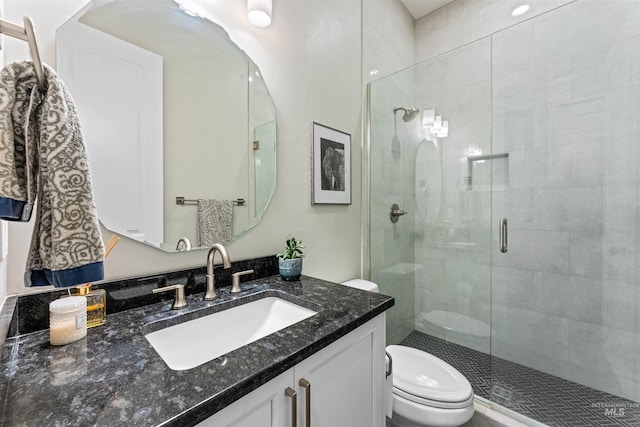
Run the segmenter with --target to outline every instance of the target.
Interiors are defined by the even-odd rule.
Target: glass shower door
[[[370,90],[370,131],[371,199],[370,223],[371,279],[380,285],[381,292],[395,297],[397,303],[387,314],[387,340],[389,344],[403,343],[430,352],[454,365],[461,363],[473,369],[475,385],[485,390],[485,397],[489,396],[490,311],[491,173],[481,156],[491,154],[491,84],[490,37],[476,42],[371,83]],[[430,116],[438,116],[449,125],[448,133],[438,135],[429,120]],[[393,222],[389,212],[394,203],[407,213]],[[412,108],[421,110],[417,117],[409,117],[403,112]],[[474,183],[469,180],[471,169],[476,170]]]
[[[640,248],[639,186],[639,73],[640,7],[637,1],[577,1],[492,35],[492,83],[493,155],[491,167],[493,177],[492,216],[493,237],[491,295],[492,340],[491,399],[532,418],[555,425],[606,425],[613,418],[635,425],[640,398],[640,294],[638,268]],[[500,252],[499,225],[503,218],[508,219],[507,252]]]

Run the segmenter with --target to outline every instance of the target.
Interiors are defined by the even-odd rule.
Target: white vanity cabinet
[[[383,398],[385,340],[385,317],[383,313],[301,362],[297,365],[200,423],[199,427],[221,427],[225,426],[244,427],[384,427]]]

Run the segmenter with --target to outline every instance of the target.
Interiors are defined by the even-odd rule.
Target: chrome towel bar
[[[198,200],[196,199],[185,199],[185,197],[181,196],[176,196],[176,204],[179,205],[193,205],[197,204]],[[236,200],[232,201],[233,205],[244,206],[246,202],[244,198],[239,198]]]

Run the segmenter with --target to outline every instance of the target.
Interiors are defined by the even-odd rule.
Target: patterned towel
[[[15,209],[11,212],[0,209],[0,217],[9,219],[28,221],[31,214],[27,212],[37,188],[37,212],[25,276],[25,285],[66,287],[104,279],[103,263],[104,251],[92,190],[89,165],[75,107],[68,90],[52,69],[45,65],[45,75],[48,87],[45,93],[39,92],[32,62],[24,61],[6,65],[0,74],[0,207],[3,199]]]
[[[198,199],[197,212],[197,238],[199,247],[209,247],[216,243],[224,244],[230,241],[232,236],[232,201],[228,200],[204,199]]]
[[[36,98],[31,96],[35,86],[34,77],[34,72],[29,72],[26,67],[34,67],[26,63],[17,63],[5,67],[0,74],[0,219],[26,222],[30,220],[37,189],[37,147],[25,145],[25,138],[32,138],[37,135],[35,109],[31,102]]]

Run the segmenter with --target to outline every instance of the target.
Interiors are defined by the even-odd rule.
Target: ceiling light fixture
[[[266,27],[271,24],[272,10],[272,0],[247,0],[247,8],[248,14],[247,16],[250,23],[258,27]]]
[[[522,15],[528,12],[530,8],[530,5],[526,4],[524,4],[522,5],[517,7],[512,11],[512,15],[513,17],[517,17]]]

